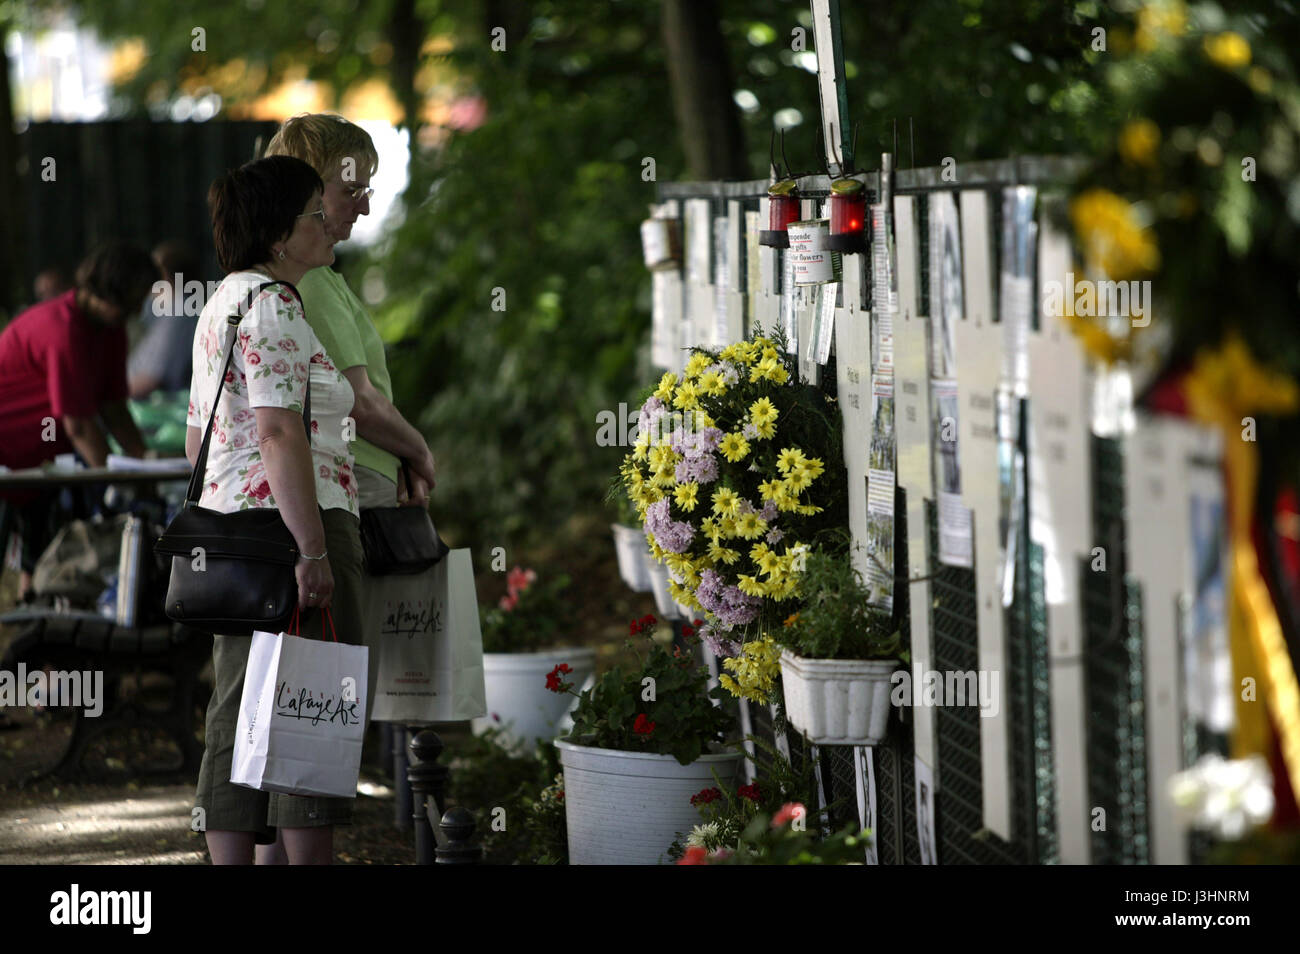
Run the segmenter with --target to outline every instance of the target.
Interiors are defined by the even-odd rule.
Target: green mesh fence
[[[1087,718],[1086,735],[1091,826],[1090,834],[1092,862],[1100,864],[1133,864],[1149,862],[1149,828],[1139,587],[1126,581],[1122,444],[1118,440],[1092,437],[1093,482],[1093,535],[1105,552],[1105,569],[1092,570],[1092,559],[1081,564]],[[1104,818],[1097,817],[1097,808],[1104,809]]]

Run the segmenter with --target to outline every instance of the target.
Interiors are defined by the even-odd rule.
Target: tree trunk
[[[0,322],[11,316],[26,298],[24,288],[26,255],[20,237],[24,229],[25,218],[18,173],[18,141],[15,131],[9,75],[9,66],[4,44],[11,25],[7,22],[0,22]]]
[[[731,72],[719,23],[716,0],[663,0],[663,30],[674,109],[689,178],[695,180],[745,179],[752,178],[736,106],[733,99]]]
[[[412,149],[416,148],[416,134],[421,121],[422,96],[414,87],[425,36],[425,25],[416,11],[416,0],[395,0],[389,20],[389,40],[394,50],[391,69],[392,86],[398,97],[403,112],[402,125],[410,132]]]

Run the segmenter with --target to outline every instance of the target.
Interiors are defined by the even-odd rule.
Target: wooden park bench
[[[21,663],[29,674],[36,670],[103,672],[103,712],[91,718],[80,708],[68,707],[60,710],[72,720],[71,742],[48,774],[68,780],[89,775],[84,761],[93,744],[115,733],[131,728],[158,730],[174,743],[181,753],[181,764],[162,767],[135,767],[135,774],[197,772],[204,748],[196,730],[202,725],[211,688],[200,676],[211,657],[212,636],[165,620],[161,615],[162,598],[155,579],[140,595],[141,601],[156,605],[157,612],[140,611],[145,623],[131,627],[91,611],[70,611],[48,605],[23,605],[1,616],[0,623],[18,631],[0,660],[0,671],[16,673]],[[0,489],[47,490],[82,485],[137,487],[145,500],[156,500],[157,482],[186,480],[190,474],[185,462],[154,462],[131,469],[100,468],[71,471],[40,469],[0,473]],[[155,706],[154,691],[163,683],[167,690],[165,704]]]
[[[82,708],[68,707],[73,729],[70,744],[49,774],[68,780],[85,777],[84,757],[95,741],[126,728],[149,728],[162,731],[181,750],[182,764],[168,767],[163,771],[197,773],[204,749],[195,732],[202,722],[211,690],[199,677],[212,655],[211,635],[170,623],[137,628],[120,626],[114,620],[89,612],[61,612],[45,607],[23,607],[0,616],[0,623],[14,627],[19,631],[0,660],[0,671],[17,672],[20,663],[30,673],[46,667],[54,671],[103,672],[103,711],[96,717],[87,716]],[[168,699],[163,707],[145,705],[145,683],[161,675],[168,684]]]

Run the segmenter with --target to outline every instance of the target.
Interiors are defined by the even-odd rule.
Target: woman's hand
[[[436,486],[436,464],[432,453],[426,446],[426,451],[422,458],[412,461],[411,466],[413,473],[425,483],[430,490]]]
[[[327,558],[319,560],[308,560],[300,556],[295,567],[295,572],[298,588],[298,602],[301,609],[321,608],[330,607],[335,584],[331,569]]]
[[[414,506],[427,510],[429,499],[430,487],[419,475],[413,474],[405,499],[400,502],[404,506]]]

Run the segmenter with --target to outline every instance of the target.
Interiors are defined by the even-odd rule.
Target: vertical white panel
[[[869,315],[861,306],[864,275],[860,262],[862,255],[847,256],[844,271],[843,308],[838,312],[835,329],[835,344],[838,393],[843,425],[843,440],[849,492],[849,525],[853,541],[855,568],[866,578],[867,567],[865,558],[867,539],[865,482],[866,482],[871,421],[870,364],[871,337]]]
[[[957,327],[958,380],[961,405],[958,427],[963,498],[973,511],[979,669],[996,674],[1001,684],[1007,683],[998,532],[999,495],[996,402],[1003,332],[993,319],[992,249],[987,194],[978,190],[962,191],[960,198],[965,312]],[[1011,840],[1009,765],[1009,712],[1002,706],[996,715],[980,719],[984,827],[1005,840]]]
[[[929,561],[925,501],[933,496],[931,469],[931,418],[929,406],[928,341],[928,320],[919,314],[919,253],[915,217],[915,200],[909,196],[899,196],[894,199],[898,266],[899,312],[894,328],[896,430],[898,445],[898,483],[906,491],[908,563],[897,571],[918,582],[908,583],[910,621],[913,698],[932,662],[930,625],[931,589],[928,572]],[[930,766],[936,764],[934,708],[915,704],[913,708],[916,756]]]
[[[651,360],[654,366],[666,370],[676,368],[679,343],[682,335],[683,307],[683,287],[682,272],[677,268],[651,272],[653,301],[652,312]]]
[[[1167,795],[1167,780],[1183,767],[1181,662],[1178,642],[1180,601],[1186,594],[1186,556],[1192,545],[1189,531],[1186,424],[1138,412],[1135,430],[1126,443],[1124,483],[1129,531],[1127,535],[1128,570],[1141,586],[1149,796],[1151,859],[1154,864],[1187,864],[1186,828],[1179,820]]]
[[[1058,799],[1057,819],[1061,861],[1086,865],[1090,859],[1090,806],[1088,798],[1084,657],[1078,562],[1092,547],[1089,443],[1089,383],[1083,351],[1058,314],[1046,314],[1040,309],[1038,333],[1028,333],[1030,537],[1043,548],[1051,695],[1051,726]],[[1040,228],[1039,269],[1041,288],[1048,290],[1051,282],[1064,283],[1072,261],[1068,237],[1055,229],[1046,214]]]

